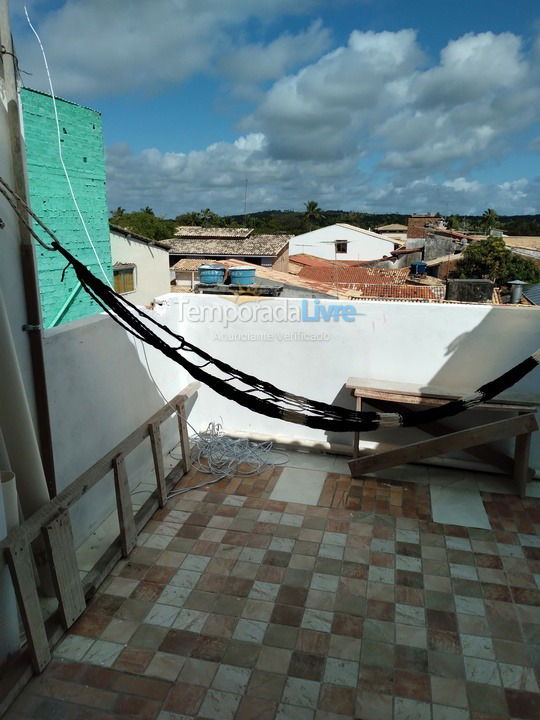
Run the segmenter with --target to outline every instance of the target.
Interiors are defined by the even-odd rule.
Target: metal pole
[[[46,380],[42,328],[42,318],[36,268],[36,258],[31,236],[24,223],[19,218],[19,238],[27,317],[26,325],[31,355],[34,390],[41,455],[49,492],[52,498],[56,493],[56,487],[52,437]],[[15,191],[27,202],[28,197],[24,141],[22,136],[15,60],[10,25],[8,0],[0,0],[0,37],[4,77],[4,87],[7,111]]]

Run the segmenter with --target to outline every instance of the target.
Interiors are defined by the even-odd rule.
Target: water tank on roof
[[[240,266],[234,266],[229,268],[229,275],[231,282],[231,284],[245,286],[254,284],[255,280],[255,268]]]
[[[215,263],[201,264],[198,269],[199,279],[202,284],[209,285],[222,283],[225,275],[226,268],[222,265]]]
[[[415,275],[425,275],[427,271],[427,263],[422,261],[418,261],[416,262],[412,262],[410,268],[410,274]]]

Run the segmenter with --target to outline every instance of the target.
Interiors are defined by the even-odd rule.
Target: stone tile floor
[[[368,479],[356,510],[347,510],[347,476],[329,472],[317,507],[273,500],[269,497],[282,471],[278,469],[258,478],[232,480],[172,499],[148,524],[130,558],[119,563],[83,615],[56,650],[54,660],[42,675],[32,681],[8,713],[9,720],[32,717],[50,720],[110,720],[117,718],[236,720],[343,720],[350,717],[365,720],[491,720],[540,718],[540,501],[498,494],[481,493],[491,527],[489,531],[432,522],[428,485]],[[181,483],[186,486],[201,479],[193,472]]]

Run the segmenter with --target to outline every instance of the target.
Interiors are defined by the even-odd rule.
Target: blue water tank
[[[425,275],[427,271],[427,263],[422,261],[418,261],[416,262],[412,262],[410,270],[411,274],[416,275]]]
[[[255,268],[240,266],[234,266],[229,269],[229,275],[232,285],[242,285],[244,286],[251,285],[255,282]]]
[[[201,264],[198,269],[199,279],[202,284],[221,284],[224,278],[226,269],[223,265],[217,264]]]

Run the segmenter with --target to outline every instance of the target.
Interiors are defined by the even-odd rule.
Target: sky
[[[536,0],[359,0],[27,0],[28,11],[45,47],[56,95],[101,111],[106,152],[108,204],[131,211],[147,206],[168,217],[208,207],[223,215],[274,209],[302,210],[306,202],[314,199],[322,208],[366,212],[430,212],[477,214],[491,206],[501,214],[540,214],[540,3]],[[23,13],[23,0],[11,0],[13,32],[24,82],[29,87],[47,90],[43,59]]]

